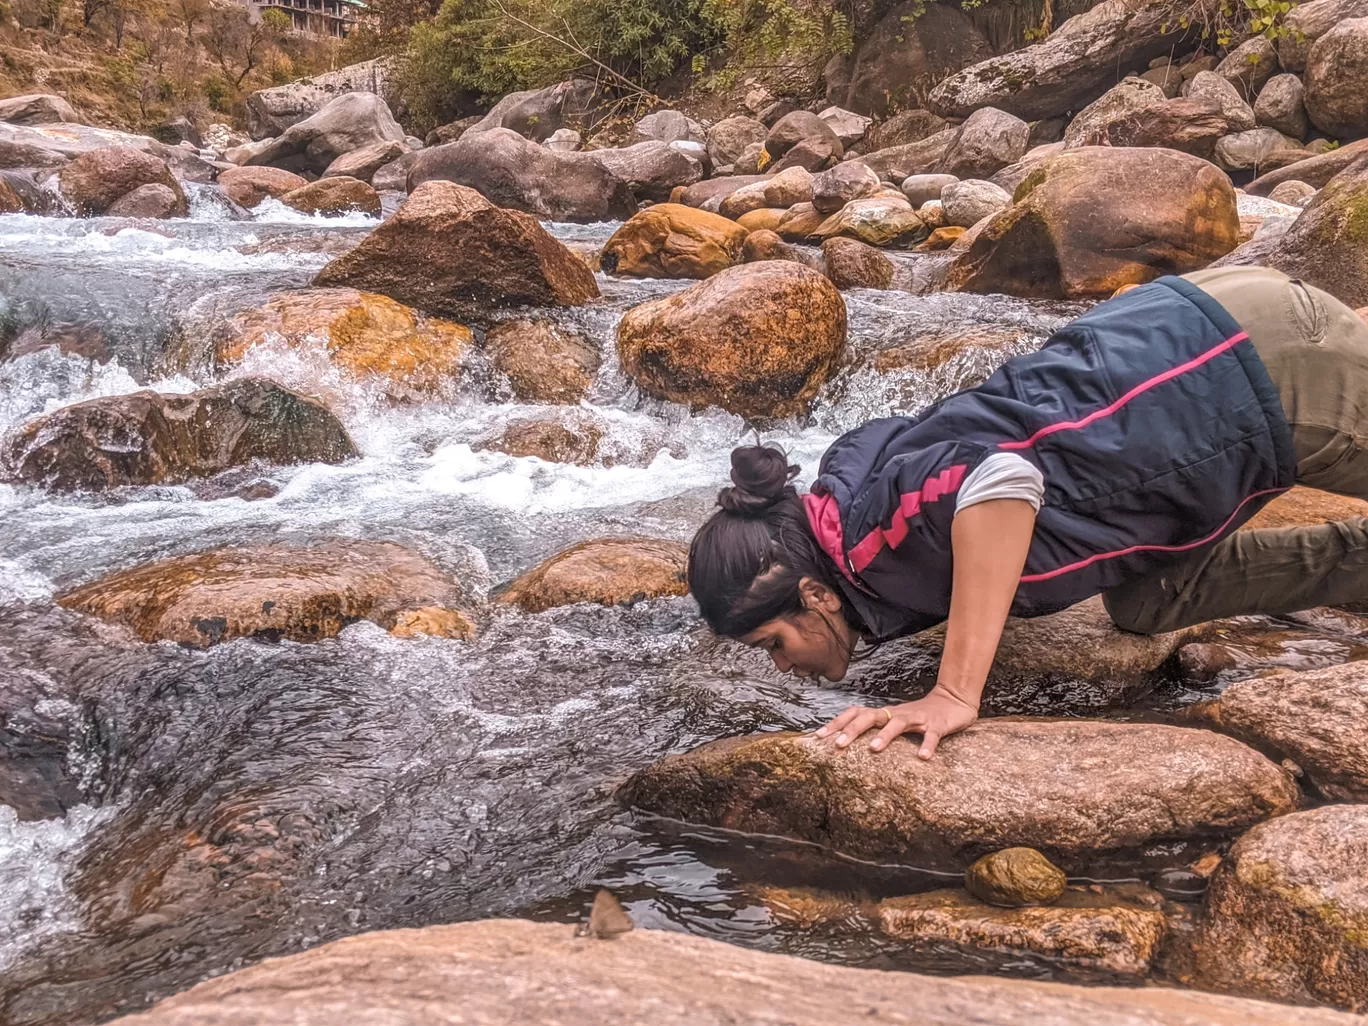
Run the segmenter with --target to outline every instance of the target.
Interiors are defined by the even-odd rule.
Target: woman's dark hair
[[[689,551],[688,586],[711,629],[720,636],[740,638],[775,618],[805,611],[799,585],[805,576],[822,582],[840,595],[834,563],[821,549],[811,529],[803,502],[790,482],[801,468],[789,464],[787,454],[775,447],[759,445],[735,448],[731,456],[733,486],[721,489],[716,502],[720,507],[695,535]],[[853,613],[845,606],[847,619]]]

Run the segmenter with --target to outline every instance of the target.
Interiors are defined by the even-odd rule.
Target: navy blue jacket
[[[841,437],[827,451],[807,503],[809,518],[823,548],[840,565],[845,593],[875,637],[887,638],[925,629],[948,616],[952,577],[951,529],[957,489],[980,462],[993,452],[1012,451],[1034,463],[1044,474],[1044,498],[1012,611],[1017,616],[1047,615],[1149,572],[1232,533],[1295,479],[1292,437],[1276,389],[1247,336],[1221,304],[1183,279],[1168,276],[1107,302],[1057,331],[1038,352],[1010,360],[983,384],[952,396],[917,416],[877,419]]]

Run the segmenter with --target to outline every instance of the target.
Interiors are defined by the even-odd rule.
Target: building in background
[[[357,22],[364,19],[367,13],[367,5],[361,0],[240,0],[250,9],[254,23],[258,20],[262,12],[269,9],[278,9],[290,17],[295,31],[304,34],[320,37],[345,38]]]

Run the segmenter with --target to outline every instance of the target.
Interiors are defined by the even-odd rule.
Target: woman
[[[1107,302],[1058,331],[1038,353],[1010,360],[983,385],[957,394],[917,416],[875,420],[838,439],[825,454],[810,494],[800,496],[788,482],[798,473],[777,450],[752,446],[732,452],[733,483],[691,545],[688,582],[712,630],[768,651],[780,671],[840,681],[858,644],[895,638],[948,621],[937,683],[924,698],[888,708],[851,707],[816,733],[844,747],[872,728],[875,751],[903,732],[922,734],[919,756],[930,759],[939,741],[973,723],[1006,618],[1049,614],[1100,593],[1118,627],[1151,634],[1237,614],[1273,614],[1368,599],[1368,521],[1234,533],[1267,502],[1296,483],[1368,499],[1368,323],[1330,295],[1267,268],[1222,268],[1158,280]]]

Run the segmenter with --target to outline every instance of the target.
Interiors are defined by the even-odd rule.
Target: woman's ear
[[[815,578],[805,576],[800,579],[799,589],[803,602],[804,608],[809,611],[819,611],[831,614],[840,614],[842,607],[841,599],[834,590]]]

